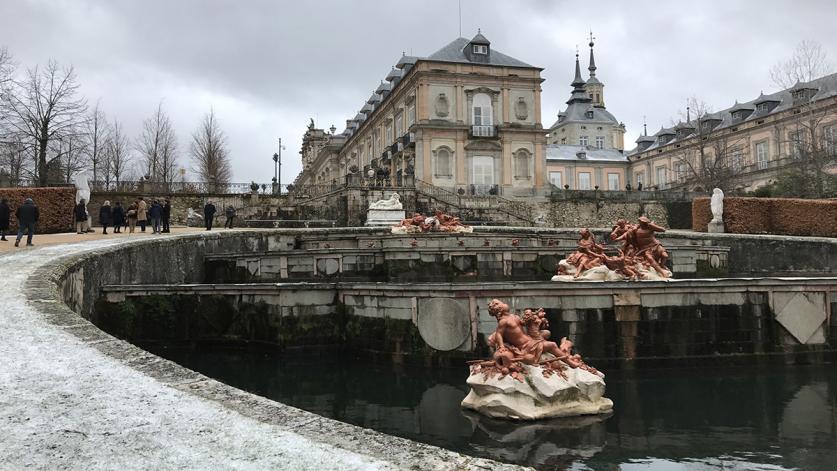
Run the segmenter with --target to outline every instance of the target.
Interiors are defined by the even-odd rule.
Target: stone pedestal
[[[467,383],[472,389],[462,402],[462,407],[474,410],[489,417],[520,420],[535,420],[547,418],[600,414],[611,412],[614,403],[609,399],[604,397],[605,383],[601,377],[579,368],[564,370],[566,379],[556,373],[546,377],[540,366],[526,365],[523,381],[516,380],[511,376],[493,377],[477,372],[470,375]]]
[[[370,209],[367,213],[366,226],[387,227],[395,225],[401,222],[406,217],[405,210],[382,210]]]
[[[723,222],[714,222],[712,221],[708,223],[708,232],[711,233],[724,233],[725,231]]]

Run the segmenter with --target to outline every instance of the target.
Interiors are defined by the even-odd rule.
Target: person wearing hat
[[[33,246],[32,240],[34,235],[35,225],[39,218],[39,211],[32,198],[27,198],[24,203],[17,210],[15,214],[18,221],[18,232],[14,247],[18,247],[23,235],[25,229],[27,232],[27,246]]]

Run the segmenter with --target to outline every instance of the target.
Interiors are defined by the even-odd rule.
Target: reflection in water
[[[469,390],[465,384],[468,369],[415,369],[372,363],[339,353],[299,356],[231,351],[213,351],[150,347],[152,351],[229,384],[331,418],[469,454],[546,469],[610,470],[657,469],[705,470],[710,469],[772,470],[791,469],[837,469],[837,369],[830,366],[757,369],[688,369],[609,373],[607,395],[616,402],[612,416],[569,418],[524,423],[496,420],[461,410],[459,404]]]

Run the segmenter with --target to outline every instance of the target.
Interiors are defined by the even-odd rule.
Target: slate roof
[[[589,102],[584,103],[573,103],[569,105],[566,110],[561,112],[559,116],[563,116],[563,119],[559,118],[550,128],[550,130],[554,129],[560,124],[571,122],[581,122],[589,124],[619,124],[618,120],[608,111],[604,108],[594,106]],[[585,114],[589,111],[593,111],[593,118],[587,118]]]
[[[472,42],[468,39],[460,37],[445,46],[429,56],[420,59],[443,62],[468,63],[515,67],[536,68],[536,67],[504,54],[493,48],[491,50],[487,62],[472,62],[466,56],[464,51],[466,46]]]
[[[546,157],[547,161],[569,161],[614,162],[627,163],[628,161],[625,155],[617,149],[599,149],[594,147],[577,145],[551,144],[546,146]],[[585,152],[585,158],[579,158],[578,153]]]
[[[462,63],[469,63],[501,66],[531,68],[538,68],[492,49],[485,60],[477,61],[470,61],[465,53],[466,47],[472,43],[487,45],[491,43],[479,32],[472,40],[460,37],[440,49],[429,56],[425,57],[402,55],[386,77],[387,82],[382,82],[361,109],[361,114],[356,115],[355,119],[359,123],[366,119],[366,114],[370,115],[374,111],[375,105],[383,99],[382,93],[392,90],[411,67],[421,60]]]
[[[734,105],[723,110],[705,115],[702,120],[717,119],[721,121],[712,131],[732,127],[791,109],[798,105],[794,105],[791,91],[799,89],[817,89],[810,101],[813,102],[832,97],[837,96],[837,72],[805,83],[799,83],[790,88],[766,95],[762,93],[755,99],[740,103],[736,101]],[[655,142],[641,152],[667,145],[674,142],[690,139],[694,134],[680,138],[675,138],[661,145],[656,138],[665,133],[670,134],[674,133],[673,128],[663,128],[653,135]],[[744,120],[733,120],[732,113],[739,110],[754,110]],[[768,111],[757,112],[757,104],[765,102],[777,102],[776,106]],[[628,155],[639,153],[635,147]]]

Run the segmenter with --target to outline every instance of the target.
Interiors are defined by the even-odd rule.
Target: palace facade
[[[604,84],[598,79],[591,33],[588,79],[583,78],[577,53],[570,97],[554,125],[544,130],[541,121],[541,69],[494,50],[486,37],[479,33],[471,39],[459,38],[427,57],[402,56],[340,134],[333,125],[329,131],[317,129],[312,121],[303,137],[302,154],[303,170],[293,183],[306,185],[371,184],[386,186],[416,186],[427,185],[462,194],[485,194],[525,197],[548,194],[551,188],[613,191],[627,188],[711,190],[714,185],[731,190],[750,191],[775,179],[782,169],[799,161],[800,154],[837,154],[837,73],[738,104],[718,112],[701,114],[651,135],[643,132],[632,151],[624,151],[625,126],[605,107]],[[833,164],[827,171],[837,172]]]
[[[541,69],[496,51],[485,36],[479,33],[471,39],[459,38],[427,57],[402,56],[354,117],[346,121],[346,129],[338,135],[333,127],[329,133],[310,125],[304,137],[302,151],[303,170],[295,182],[301,184],[335,184],[351,178],[393,186],[427,184],[453,191],[463,190],[469,194],[530,195],[545,182],[545,134],[541,122]]]
[[[617,120],[605,107],[604,96],[604,85],[596,76],[596,66],[594,56],[592,33],[590,41],[589,77],[586,81],[582,78],[578,54],[576,54],[575,69],[571,95],[566,108],[558,114],[558,119],[549,129],[545,154],[549,182],[557,187],[584,190],[602,189],[612,191],[621,190],[626,183],[628,162],[624,153],[624,143],[625,125]]]
[[[832,162],[821,170],[833,173],[837,172],[834,164],[837,160],[837,74],[831,74],[769,95],[761,94],[756,98],[713,113],[705,113],[669,128],[664,127],[652,136],[644,134],[637,139],[637,147],[628,153],[632,180],[661,189],[680,188],[709,191],[711,186],[725,186],[728,190],[751,191],[776,179],[783,168],[815,159],[819,162]]]

